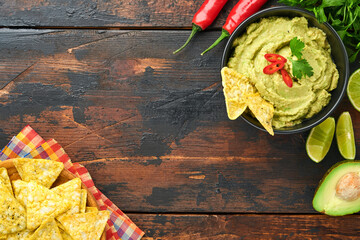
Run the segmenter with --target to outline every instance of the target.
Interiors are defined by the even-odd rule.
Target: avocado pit
[[[336,188],[336,196],[341,199],[347,201],[353,201],[359,198],[360,196],[360,177],[358,173],[354,172],[350,172],[345,174],[341,177],[337,183]]]

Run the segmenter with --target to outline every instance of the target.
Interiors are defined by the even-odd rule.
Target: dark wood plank
[[[0,3],[0,26],[10,26],[14,27],[23,26],[37,27],[42,26],[65,27],[143,27],[147,28],[151,27],[170,28],[190,28],[193,16],[200,7],[204,0],[193,0],[177,1],[171,0],[149,1],[145,0],[137,1],[130,0],[112,1],[101,0],[101,1],[84,0],[80,1],[42,0],[31,1],[23,0],[17,1],[4,1]],[[212,27],[220,28],[224,23],[228,14],[237,1],[229,1],[222,11]],[[270,1],[266,6],[270,6],[274,1]]]
[[[175,45],[186,38],[187,33],[182,31],[87,31],[11,30],[1,29],[0,34],[0,76],[2,87],[0,91],[0,142],[2,146],[27,124],[31,124],[45,139],[54,138],[60,143],[75,162],[82,162],[92,174],[98,187],[124,211],[165,212],[242,212],[313,213],[311,202],[317,183],[331,165],[342,159],[334,144],[325,160],[319,164],[314,163],[306,156],[305,145],[307,134],[281,135],[273,137],[249,126],[242,120],[231,121],[227,119],[220,81],[220,59],[225,42],[205,56],[200,56],[200,51],[217,38],[217,32],[203,32],[205,41],[195,41],[179,55],[171,55]],[[350,111],[355,123],[359,122],[360,115],[345,98],[334,116],[338,116],[343,111]],[[358,147],[360,140],[360,125],[354,124]]]
[[[342,240],[349,239],[358,239],[358,233],[360,229],[359,216],[351,216],[339,218],[335,218],[317,215],[204,215],[160,214],[158,215],[128,214],[145,232],[144,239],[165,239],[170,240],[181,239],[185,240],[189,239],[207,240],[224,239],[231,240],[240,239],[244,240],[263,239],[336,239]]]

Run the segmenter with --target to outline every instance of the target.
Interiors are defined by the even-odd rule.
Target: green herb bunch
[[[337,32],[346,46],[349,57],[349,62],[354,62],[360,50],[360,0],[291,0],[279,0],[279,3],[283,3],[287,5],[301,7],[313,12],[319,21],[320,22],[324,22],[326,21],[332,25],[332,26]]]

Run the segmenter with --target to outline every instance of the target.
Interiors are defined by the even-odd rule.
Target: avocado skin
[[[354,165],[358,164],[360,169],[360,160],[344,160],[335,164],[325,173],[323,177],[320,181],[315,191],[314,197],[312,203],[315,210],[321,213],[332,216],[341,216],[355,213],[360,211],[360,205],[356,208],[349,210],[347,209],[346,211],[342,212],[340,211],[336,212],[326,211],[322,208],[323,206],[318,207],[316,203],[317,199],[321,193],[319,193],[320,188],[327,182],[325,181],[329,181],[329,179],[327,179],[331,173],[339,168],[340,166],[348,164]],[[352,169],[351,169],[347,172],[351,172]],[[334,188],[335,190],[335,185]]]

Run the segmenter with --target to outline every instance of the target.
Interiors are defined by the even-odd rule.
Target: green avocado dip
[[[291,126],[301,123],[304,119],[311,118],[329,103],[331,96],[330,92],[336,88],[339,76],[336,66],[333,62],[330,54],[331,50],[325,34],[322,30],[312,27],[308,27],[308,23],[306,19],[302,17],[298,17],[291,19],[279,17],[263,18],[258,23],[254,23],[249,26],[245,34],[235,40],[233,46],[235,50],[228,62],[228,67],[233,69],[249,78],[250,82],[256,87],[262,97],[274,106],[274,114],[272,124],[274,128],[279,128]],[[302,57],[307,60],[313,69],[312,77],[304,76],[300,79],[296,79],[292,74],[292,64],[290,58],[297,60],[295,56],[292,55],[289,43],[295,36],[303,42],[305,46],[302,52]],[[290,75],[293,80],[293,87],[288,87],[284,82],[281,75],[277,72],[271,75],[263,74],[263,68],[270,64],[263,56],[268,53],[278,54],[288,59],[284,67]]]

